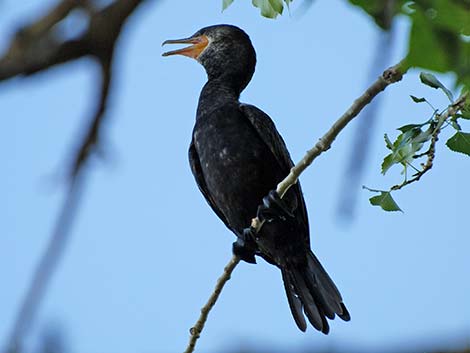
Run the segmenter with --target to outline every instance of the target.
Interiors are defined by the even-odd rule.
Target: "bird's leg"
[[[242,260],[246,261],[246,262],[255,264],[256,262],[255,255],[257,251],[257,246],[255,240],[255,228],[250,227],[243,230],[242,234],[237,236],[237,241],[232,244],[232,248],[233,254],[237,255]]]
[[[270,222],[274,220],[279,220],[284,221],[295,218],[292,212],[284,201],[280,198],[278,194],[275,190],[271,190],[267,196],[263,198],[263,204],[258,207],[257,216],[260,221],[265,222]]]
[[[275,190],[271,190],[267,196],[263,198],[263,204],[258,207],[257,214],[258,219],[262,222],[270,222],[275,220],[286,221],[290,221],[296,219],[292,212],[283,200],[279,196]],[[257,237],[257,230],[251,226],[248,228],[244,229],[242,233],[237,236],[237,241],[233,243],[233,253],[245,261],[251,263],[256,263],[255,256],[258,250],[256,241]]]

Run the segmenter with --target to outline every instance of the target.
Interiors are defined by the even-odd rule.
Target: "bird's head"
[[[241,90],[247,85],[253,74],[256,62],[256,54],[249,37],[245,32],[236,26],[223,24],[206,27],[199,30],[194,34],[188,38],[172,40],[167,40],[161,45],[170,44],[192,44],[188,47],[163,53],[163,56],[178,55],[176,54],[187,56],[195,59],[204,66],[209,79],[228,78],[240,85]]]

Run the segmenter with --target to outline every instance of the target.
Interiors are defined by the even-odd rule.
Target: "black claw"
[[[241,245],[239,241],[238,240],[232,244],[232,248],[233,254],[237,256],[242,260],[249,263],[256,264],[255,253],[246,248],[245,246]]]
[[[255,243],[256,235],[256,230],[252,227],[251,226],[248,228],[243,229],[242,238],[240,239],[244,242],[245,246],[250,245],[251,245],[254,250],[256,247],[256,241]]]
[[[257,216],[261,221],[265,221],[269,222],[277,219],[284,220],[295,217],[284,201],[280,198],[278,194],[275,190],[271,190],[267,196],[263,198],[263,205],[258,206]]]
[[[244,261],[255,264],[256,262],[255,255],[257,250],[256,243],[254,239],[255,234],[254,229],[250,227],[251,228],[244,229],[242,235],[236,239],[238,240],[232,244],[232,250],[234,254]]]

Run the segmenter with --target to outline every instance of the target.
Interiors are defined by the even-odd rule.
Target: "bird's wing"
[[[231,227],[227,220],[225,216],[219,209],[212,198],[212,197],[208,190],[200,164],[200,160],[194,145],[193,141],[191,141],[188,154],[189,154],[189,158],[190,166],[192,172],[196,180],[198,186],[201,192],[210,206],[217,215],[229,229],[236,233],[238,232]]]
[[[274,155],[286,177],[294,165],[292,161],[284,141],[276,128],[274,123],[268,115],[258,108],[254,106],[246,104],[241,104],[240,107],[257,132],[260,137],[268,147]],[[308,231],[308,219],[305,202],[302,193],[300,183],[298,182],[292,187],[295,191],[297,200],[300,200],[299,206],[303,221]]]

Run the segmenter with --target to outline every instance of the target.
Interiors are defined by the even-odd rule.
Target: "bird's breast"
[[[248,226],[251,219],[256,213],[257,208],[266,194],[276,186],[282,175],[276,160],[272,153],[248,120],[237,110],[228,110],[201,117],[197,122],[193,134],[193,142],[197,152],[201,168],[207,188],[213,200],[221,210],[234,227],[243,229]]]

